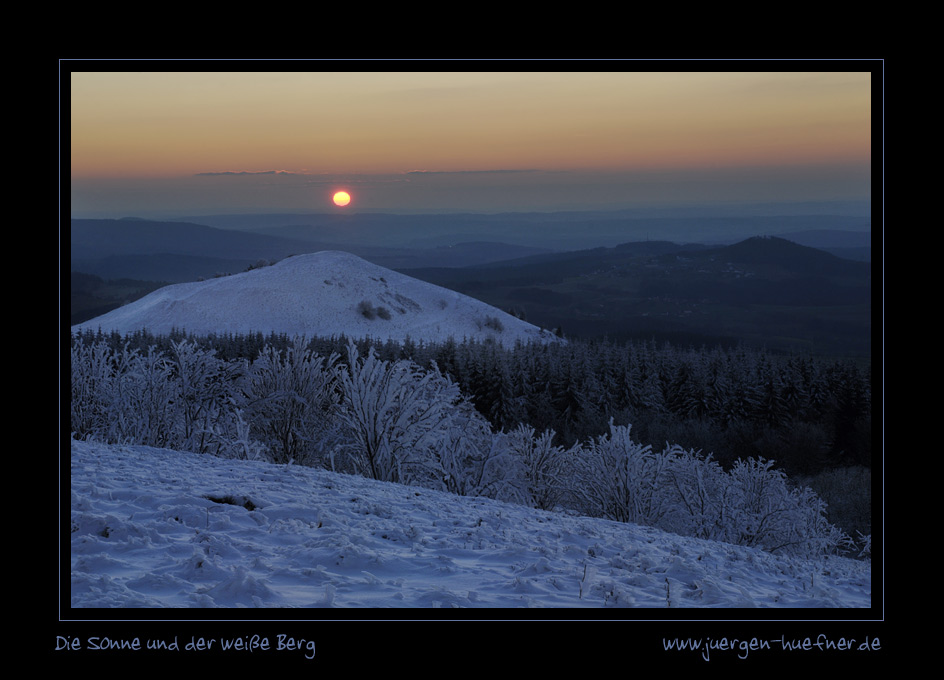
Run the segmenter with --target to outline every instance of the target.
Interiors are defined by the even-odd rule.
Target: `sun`
[[[349,193],[345,191],[337,191],[333,196],[333,202],[338,206],[344,206],[348,205],[351,201],[351,197]]]

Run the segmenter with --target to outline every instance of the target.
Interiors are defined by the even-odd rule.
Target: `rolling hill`
[[[378,266],[339,250],[288,257],[274,265],[211,280],[166,286],[138,300],[76,326],[72,329],[129,332],[144,329],[160,335],[178,329],[198,334],[221,333],[271,333],[327,337],[342,336],[402,340],[408,338],[425,342],[468,339],[493,340],[510,347],[517,341],[554,341],[556,336],[475,299],[409,277]]]

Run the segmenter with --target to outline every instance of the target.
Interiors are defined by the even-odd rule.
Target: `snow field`
[[[483,498],[467,497],[298,466],[232,460],[141,446],[115,446],[73,440],[71,444],[71,603],[72,607],[435,608],[774,607],[870,607],[870,563],[839,557],[809,560],[775,555],[756,549],[678,536],[636,525],[542,511]]]

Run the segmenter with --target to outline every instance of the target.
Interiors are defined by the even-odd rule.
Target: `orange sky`
[[[321,210],[335,207],[329,197],[338,188],[352,191],[351,211],[477,211],[633,208],[641,202],[869,200],[871,191],[872,79],[867,69],[860,72],[108,72],[66,72],[71,90],[71,198],[73,215],[210,214],[214,212]]]
[[[871,75],[866,73],[167,73],[72,73],[71,164],[73,178],[191,175],[204,172],[285,170],[310,174],[517,169],[637,169],[869,162],[871,147]]]

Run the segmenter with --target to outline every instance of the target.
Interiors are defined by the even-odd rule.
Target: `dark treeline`
[[[521,424],[556,433],[555,442],[565,447],[607,433],[611,419],[616,425],[632,425],[634,438],[659,450],[668,443],[703,451],[727,468],[739,459],[758,458],[772,460],[789,475],[813,475],[840,467],[871,467],[871,368],[849,361],[819,359],[811,356],[780,355],[744,347],[686,348],[653,342],[617,343],[602,341],[520,345],[509,350],[491,342],[404,343],[361,340],[355,342],[363,356],[371,346],[382,360],[409,359],[427,369],[434,364],[453,380],[495,429],[509,431]],[[142,331],[125,336],[87,333],[80,337],[88,341],[104,339],[116,347],[168,349],[173,342],[187,339],[215,352],[220,359],[255,359],[266,345],[284,348],[293,344],[289,336],[271,334],[189,336],[181,332],[159,337]],[[310,340],[309,347],[317,355],[344,354],[348,338]]]

